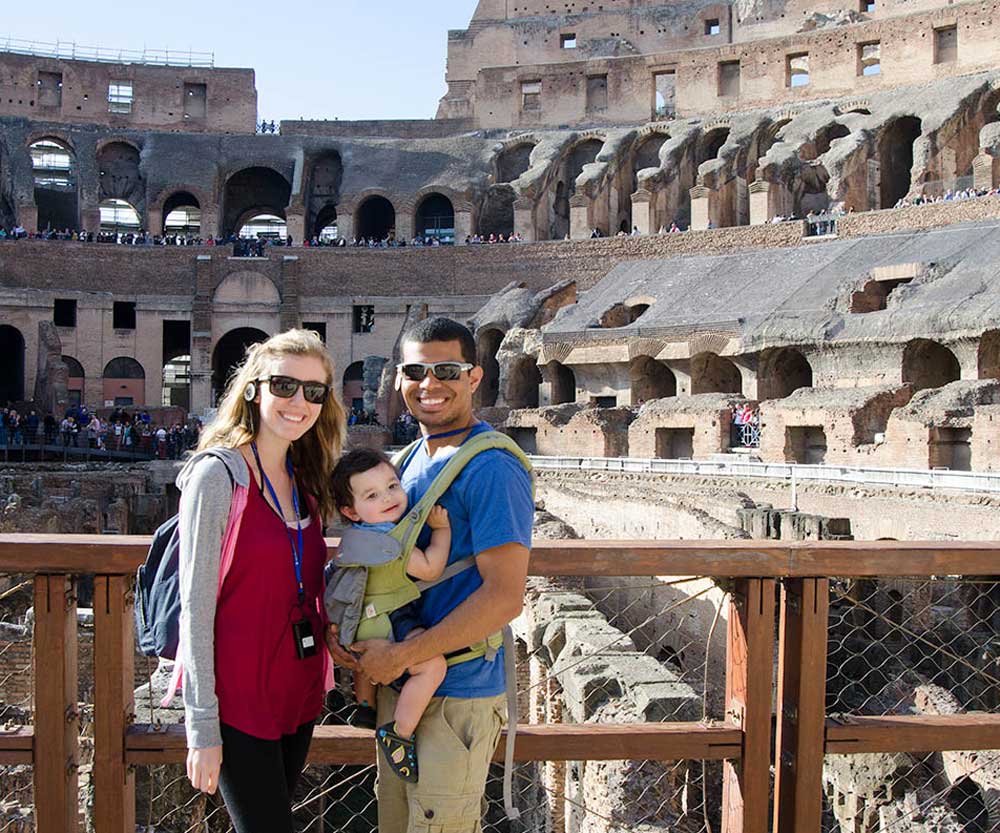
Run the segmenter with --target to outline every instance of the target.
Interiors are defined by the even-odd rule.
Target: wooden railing
[[[817,833],[821,830],[823,754],[1000,749],[1000,714],[919,715],[829,719],[825,712],[829,577],[992,575],[1000,572],[1000,543],[884,542],[782,543],[737,541],[704,542],[566,541],[540,543],[532,552],[531,573],[537,576],[707,576],[731,580],[726,669],[726,721],[716,723],[574,724],[518,726],[517,760],[724,760],[722,828],[727,833],[766,833]],[[94,826],[97,833],[135,833],[135,766],[182,762],[186,753],[182,726],[162,730],[133,722],[133,627],[129,578],[145,555],[148,539],[139,537],[0,535],[0,572],[34,573],[34,726],[0,732],[0,764],[32,764],[37,833],[77,832],[79,747],[77,614],[73,575],[94,574]],[[375,760],[372,733],[347,726],[318,726],[309,759],[320,764],[369,764]],[[777,718],[772,722],[772,671],[775,646],[779,656]],[[770,767],[775,771],[772,818]],[[781,614],[776,647],[775,610]]]

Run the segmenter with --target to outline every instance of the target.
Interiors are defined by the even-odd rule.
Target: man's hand
[[[208,794],[215,794],[218,787],[218,782],[223,758],[221,745],[217,746],[188,750],[187,761],[187,773],[192,786],[196,789]]]
[[[343,667],[354,669],[358,668],[357,658],[345,649],[339,642],[339,631],[337,626],[333,624],[329,624],[326,629],[325,634],[326,645],[331,656],[335,663]]]
[[[387,685],[402,676],[409,664],[402,655],[401,647],[402,643],[393,643],[383,639],[373,639],[356,643],[351,646],[351,650],[361,654],[357,662],[357,668],[362,675],[376,685]]]

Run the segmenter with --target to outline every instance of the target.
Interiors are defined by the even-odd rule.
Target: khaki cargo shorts
[[[485,785],[490,763],[506,720],[506,698],[503,694],[495,697],[466,699],[434,697],[426,710],[416,731],[419,771],[419,784],[404,783],[384,764],[382,755],[378,754],[378,816],[380,833],[481,833]],[[378,695],[378,725],[391,721],[398,694],[389,687],[381,686]]]

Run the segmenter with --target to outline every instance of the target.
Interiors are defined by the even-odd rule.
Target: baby
[[[408,498],[401,485],[398,473],[387,456],[380,452],[368,449],[360,449],[345,453],[332,473],[332,489],[339,512],[343,519],[361,527],[383,532],[389,532],[408,510]],[[405,781],[417,783],[418,775],[415,730],[425,710],[445,676],[447,669],[445,657],[437,656],[407,669],[408,677],[402,686],[392,721],[376,729],[376,739],[393,771]],[[407,566],[407,575],[416,580],[433,580],[441,576],[447,565],[451,542],[451,530],[446,509],[439,505],[430,510],[427,522],[432,531],[430,542],[426,549],[412,548]],[[355,694],[359,706],[356,724],[375,727],[375,687],[371,682],[355,675]],[[409,639],[422,631],[410,604],[390,614],[394,641]]]

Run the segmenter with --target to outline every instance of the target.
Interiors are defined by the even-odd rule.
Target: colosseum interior
[[[406,429],[393,383],[401,331],[426,316],[449,315],[473,329],[484,374],[477,412],[534,456],[537,542],[545,558],[620,540],[631,558],[658,543],[801,554],[866,541],[855,558],[782,578],[775,703],[792,683],[787,616],[801,615],[808,583],[821,633],[819,727],[806,773],[805,704],[775,708],[772,752],[770,654],[747,674],[764,680],[763,813],[750,820],[748,696],[733,701],[734,640],[756,598],[761,632],[776,632],[775,581],[692,567],[679,576],[609,570],[598,555],[568,575],[537,572],[516,625],[521,725],[662,724],[743,726],[742,748],[684,760],[536,757],[514,767],[518,822],[504,817],[497,771],[483,828],[491,833],[738,833],[917,833],[1000,830],[1000,723],[989,724],[982,739],[850,746],[851,719],[881,717],[969,727],[1000,709],[1000,581],[972,557],[1000,535],[1000,3],[993,0],[600,0],[480,0],[467,29],[447,32],[447,89],[432,120],[286,122],[259,129],[254,70],[0,53],[0,404],[21,413],[20,426],[0,426],[0,780],[0,831],[227,831],[223,807],[186,787],[178,757],[130,757],[123,822],[108,827],[100,733],[91,731],[104,654],[97,637],[110,579],[72,573],[73,646],[69,779],[80,800],[61,823],[34,801],[41,776],[2,736],[40,722],[38,575],[2,560],[23,535],[148,535],[177,508],[176,461],[248,346],[290,326],[317,330],[331,351],[354,445],[398,446]],[[302,830],[374,833],[373,766],[320,763],[309,767],[298,813]],[[165,670],[125,650],[128,720],[165,729],[184,713],[157,706]],[[954,558],[915,576],[867,569],[864,553],[917,554],[935,543]],[[125,412],[150,414],[144,435],[127,445],[106,418]],[[68,433],[60,421],[83,408],[105,420],[107,435]],[[327,724],[345,724],[347,675],[328,701]]]

